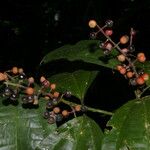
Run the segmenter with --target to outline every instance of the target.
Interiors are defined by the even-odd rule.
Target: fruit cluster
[[[144,72],[143,68],[139,67],[140,65],[138,66],[139,63],[144,63],[146,60],[145,54],[143,52],[137,53],[139,54],[134,54],[135,52],[135,48],[133,44],[133,39],[136,34],[136,31],[132,28],[131,27],[130,36],[126,35],[121,36],[119,41],[120,42],[116,43],[112,40],[111,35],[113,34],[113,30],[111,28],[113,25],[113,21],[111,20],[106,21],[105,25],[102,27],[99,26],[95,20],[90,20],[89,23],[89,27],[92,28],[96,28],[97,30],[91,34],[92,38],[97,36],[97,34],[101,32],[106,38],[106,40],[105,42],[101,42],[99,46],[103,51],[105,55],[110,55],[113,50],[117,50],[117,52],[119,52],[116,57],[116,58],[118,61],[119,62],[117,67],[116,68],[120,73],[121,74],[125,76],[125,78],[129,79],[129,83],[134,86],[139,87],[137,88],[141,90],[141,93],[143,89],[140,87],[144,87],[145,88],[146,83],[149,79],[149,74],[145,72]]]
[[[69,115],[74,114],[77,112],[81,111],[81,105],[73,105],[75,106],[71,107],[71,111],[66,110],[68,109],[60,110],[62,109],[58,106],[56,106],[56,103],[52,101],[49,101],[46,106],[46,111],[44,113],[44,118],[47,119],[49,124],[51,124],[57,122],[62,121],[63,118],[67,118]]]
[[[35,79],[32,77],[27,78],[27,77],[22,68],[13,67],[12,69],[4,72],[0,72],[0,81],[2,84],[3,88],[2,92],[2,96],[6,99],[6,101],[12,104],[18,104],[18,101],[19,97],[22,101],[23,106],[38,106],[39,104],[39,100],[44,100],[46,106],[45,107],[46,111],[44,112],[43,117],[49,121],[47,122],[51,124],[58,121],[60,121],[64,118],[68,117],[70,114],[81,111],[81,105],[75,104],[71,105],[71,109],[72,107],[71,111],[66,110],[68,109],[62,110],[61,110],[59,106],[60,102],[64,102],[65,103],[64,97],[69,97],[71,96],[71,92],[59,93],[56,89],[56,85],[55,83],[51,83],[43,76],[40,77],[40,86],[39,86],[35,83]],[[70,105],[68,101],[67,105]]]

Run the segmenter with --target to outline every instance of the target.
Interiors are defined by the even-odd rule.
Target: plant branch
[[[15,87],[19,87],[24,89],[28,88],[22,85],[18,84],[6,81],[3,83],[6,85],[10,85]]]
[[[87,111],[89,111],[103,114],[112,116],[114,114],[111,112],[99,109],[93,108],[86,106],[84,106]],[[60,102],[61,102],[68,105],[74,107],[72,106],[80,105],[73,102],[67,101],[68,100],[61,99]],[[81,104],[80,106],[82,106]]]
[[[125,56],[126,60],[130,63],[129,64],[132,68],[134,72],[136,77],[138,77],[138,74],[134,65],[130,59],[125,55],[127,54],[123,52],[119,46],[119,42],[117,45],[109,36],[107,36],[103,30],[103,28],[101,28],[98,24],[97,27],[106,38],[115,46],[115,49],[116,47],[118,51]]]
[[[141,97],[150,87],[150,86],[146,86],[148,87],[144,88],[142,92],[141,92],[139,97]]]

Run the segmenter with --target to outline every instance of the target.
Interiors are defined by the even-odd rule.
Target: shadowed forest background
[[[104,24],[104,21],[111,18],[114,22],[114,33],[118,35],[124,33],[128,33],[130,27],[134,27],[138,32],[136,39],[136,46],[146,50],[149,47],[150,39],[148,38],[150,33],[149,23],[150,13],[150,1],[148,0],[141,1],[133,0],[114,0],[116,1],[102,0],[46,0],[33,1],[15,0],[2,0],[0,3],[0,47],[1,51],[0,66],[7,65],[11,63],[19,63],[24,65],[28,68],[35,67],[39,63],[41,59],[47,52],[52,50],[65,44],[74,43],[80,40],[85,39],[89,39],[90,30],[88,26],[88,21],[92,18],[97,20],[100,24]],[[30,66],[26,65],[30,63]]]
[[[150,49],[150,37],[149,39],[150,31],[149,23],[150,15],[150,0],[145,0],[141,1],[135,0],[116,0],[112,1],[108,0],[40,0],[36,1],[30,0],[31,1],[19,0],[1,0],[0,5],[0,69],[4,70],[13,66],[19,66],[25,68],[26,71],[34,74],[43,56],[50,51],[51,51],[66,44],[74,44],[81,40],[91,39],[89,35],[91,30],[88,26],[88,22],[90,19],[94,19],[101,25],[103,25],[107,19],[111,19],[115,22],[113,28],[114,34],[114,40],[118,40],[121,35],[129,33],[131,27],[138,31],[134,43],[135,43],[136,51],[144,51],[149,59]],[[106,108],[107,110],[111,110],[112,106],[117,108],[122,103],[129,99],[129,97],[133,97],[133,93],[131,91],[131,95],[126,95],[132,89],[128,88],[128,84],[123,78],[118,75],[121,82],[113,77],[111,72],[105,70],[98,79],[97,85],[92,89],[92,93],[90,93],[86,96],[94,99],[90,105],[95,103]],[[99,97],[98,92],[101,91],[105,94],[105,101],[93,102],[99,99],[103,99],[103,94]],[[107,100],[109,100],[113,99],[111,104],[107,105]],[[121,99],[120,104],[114,102]],[[112,97],[113,93],[120,93],[115,95]],[[109,94],[106,95],[107,90]]]

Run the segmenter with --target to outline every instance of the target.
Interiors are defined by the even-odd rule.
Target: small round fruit
[[[17,93],[12,93],[10,97],[10,100],[15,101],[16,101],[18,96]]]
[[[46,95],[44,98],[46,99],[44,100],[49,100],[50,98],[50,97]]]
[[[59,107],[55,107],[53,110],[54,113],[57,114],[60,112],[60,108]]]
[[[50,86],[50,82],[48,80],[44,80],[42,83],[42,85],[46,88],[48,88]]]
[[[59,92],[54,92],[53,95],[55,98],[58,98],[60,94]]]
[[[143,56],[144,56],[146,55],[142,52],[141,52],[137,54],[137,58]]]
[[[26,94],[31,95],[34,93],[34,89],[31,87],[27,87],[25,91]]]
[[[4,90],[4,95],[6,96],[10,96],[12,94],[12,90],[8,87],[7,86]]]
[[[122,54],[118,55],[117,57],[120,62],[124,62],[126,59],[126,57]]]
[[[80,110],[81,112],[81,105],[77,105],[74,107],[75,111],[79,112]]]
[[[107,27],[112,27],[113,25],[113,21],[111,20],[107,20],[105,23]]]
[[[30,94],[27,98],[28,103],[33,103],[34,101],[34,97],[31,95]]]
[[[66,91],[64,94],[65,97],[70,98],[72,95],[71,91]]]
[[[12,71],[13,74],[17,74],[18,72],[18,68],[17,67],[13,67],[11,71]]]
[[[4,75],[4,80],[8,80],[8,76],[5,72]]]
[[[133,80],[131,77],[130,82],[130,83],[132,86],[136,86],[137,84],[135,77]]]
[[[1,73],[0,71],[0,81],[6,80],[5,79],[4,73]]]
[[[62,121],[63,117],[62,114],[57,114],[56,117],[56,121],[58,122]]]
[[[130,52],[134,52],[135,50],[135,46],[134,45],[130,45],[128,48]]]
[[[113,34],[113,30],[109,29],[105,31],[105,33],[107,36],[111,36]]]
[[[97,35],[96,32],[92,32],[91,34],[90,32],[90,38],[92,39],[96,39]]]
[[[23,72],[23,68],[19,68],[18,71],[21,75]]]
[[[120,42],[121,44],[125,44],[129,41],[129,37],[126,35],[125,35],[120,38]]]
[[[63,116],[66,117],[70,114],[69,113],[67,110],[63,110],[62,113]]]
[[[126,68],[123,67],[119,70],[120,74],[123,74],[123,76],[126,72]]]
[[[40,81],[41,83],[47,79],[43,76],[41,76]]]
[[[55,123],[55,118],[50,116],[48,119],[48,123],[51,124]]]
[[[142,75],[142,77],[145,81],[149,80],[149,74],[145,73]]]
[[[129,71],[126,73],[126,75],[128,78],[132,78],[134,74],[133,72]]]
[[[25,79],[26,75],[24,73],[20,73],[22,74],[19,74],[19,79],[22,79],[20,80]]]
[[[108,42],[108,44],[107,42],[104,46],[107,50],[111,51],[113,46],[112,45],[112,44]]]
[[[52,100],[53,105],[57,105],[58,103],[58,99],[54,97]]]
[[[50,85],[51,90],[55,90],[56,86],[56,83],[55,85],[54,83]]]
[[[115,68],[119,71],[124,67],[120,65],[119,65]]]
[[[34,83],[34,78],[33,77],[29,77],[28,80],[29,83],[32,84]]]
[[[48,111],[46,111],[45,113],[44,111],[43,117],[46,119],[48,119],[50,116]]]
[[[146,82],[144,80],[141,76],[136,79],[136,83],[139,85],[142,85]]]
[[[137,56],[137,60],[140,62],[145,62],[146,60],[145,54],[143,53],[138,53]]]
[[[53,105],[52,101],[50,101],[46,103],[46,107],[47,109],[51,109],[53,106]]]
[[[124,48],[120,50],[124,53],[127,53],[129,50],[126,48]]]
[[[90,28],[95,28],[97,24],[95,20],[90,20],[88,25],[89,25]]]
[[[28,104],[28,97],[24,97],[26,96],[22,97],[22,103],[24,104]]]

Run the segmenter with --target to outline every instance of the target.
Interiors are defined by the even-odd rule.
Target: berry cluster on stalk
[[[8,104],[17,104],[20,102],[17,100],[21,100],[22,105],[26,107],[30,107],[39,106],[39,101],[45,101],[45,110],[43,114],[43,117],[51,124],[57,122],[62,121],[63,118],[67,118],[70,114],[74,114],[81,111],[81,105],[80,105],[73,103],[64,100],[64,97],[70,97],[72,93],[68,91],[63,93],[59,93],[56,89],[56,85],[55,83],[51,83],[43,76],[40,77],[40,85],[35,84],[35,79],[32,77],[27,77],[22,68],[14,67],[13,68],[4,72],[0,72],[0,82],[2,86],[2,90],[1,95],[5,100]],[[72,110],[62,109],[59,107],[60,103],[63,103],[70,106]]]
[[[121,74],[126,78],[128,79],[130,84],[136,88],[135,93],[137,97],[138,98],[142,97],[141,96],[149,87],[147,84],[147,83],[149,79],[149,74],[146,72],[144,70],[139,64],[144,64],[146,61],[146,57],[144,53],[142,52],[140,52],[136,54],[134,45],[133,44],[133,40],[136,34],[136,32],[132,27],[129,35],[124,35],[120,37],[119,42],[115,43],[112,39],[111,37],[113,33],[112,26],[113,26],[113,22],[112,20],[108,20],[106,21],[104,26],[102,27],[99,26],[95,20],[90,20],[89,23],[89,27],[95,29],[96,31],[91,33],[91,37],[92,39],[94,38],[95,39],[99,33],[102,33],[106,38],[107,39],[103,42],[100,42],[99,46],[103,51],[104,55],[111,55],[111,53],[113,50],[117,50],[118,52],[116,58],[118,61],[119,62],[116,68],[119,72]]]

